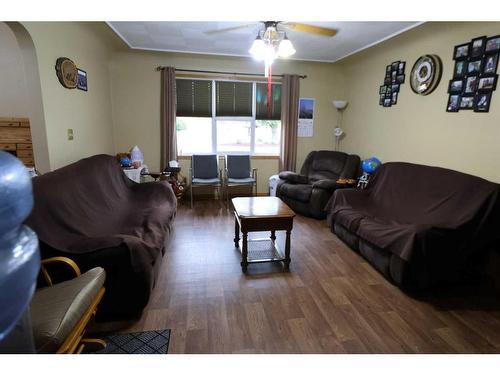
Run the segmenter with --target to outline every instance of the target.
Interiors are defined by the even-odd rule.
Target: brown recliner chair
[[[336,182],[339,178],[354,179],[359,175],[361,162],[359,155],[350,155],[343,152],[322,150],[320,151],[312,151],[306,158],[299,174],[288,171],[284,171],[279,174],[280,180],[277,187],[277,196],[290,206],[294,211],[303,215],[319,219],[324,219],[326,215],[325,207],[333,193],[340,185]]]

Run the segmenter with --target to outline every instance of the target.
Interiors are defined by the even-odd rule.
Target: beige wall
[[[7,24],[0,22],[0,113],[0,117],[28,117],[27,110],[27,104],[26,85],[21,51],[17,43],[16,37]]]
[[[37,54],[45,119],[46,133],[51,169],[57,168],[90,155],[101,153],[114,153],[112,127],[109,66],[110,55],[114,48],[112,32],[103,23],[63,22],[25,22],[24,26],[32,37]],[[58,81],[54,68],[57,58],[62,56],[70,58],[88,74],[88,92],[66,89]],[[74,129],[74,141],[68,141],[67,135],[67,128]]]
[[[498,90],[493,95],[489,113],[474,113],[470,111],[461,111],[457,113],[447,113],[445,109],[448,97],[447,88],[453,72],[452,54],[454,46],[483,35],[492,36],[500,34],[500,23],[441,23],[431,22],[423,25],[386,42],[343,60],[340,64],[345,75],[346,95],[349,105],[345,113],[345,129],[347,134],[343,142],[343,148],[348,151],[358,153],[364,158],[375,154],[383,161],[407,161],[450,168],[462,171],[500,182],[500,94]],[[412,67],[417,58],[424,54],[437,54],[443,60],[443,76],[440,84],[434,92],[427,96],[416,95],[411,90],[408,79]],[[385,66],[396,60],[407,61],[406,73],[408,77],[401,89],[396,107],[384,108],[378,105],[378,90],[383,80]]]
[[[115,152],[127,150],[136,144],[143,150],[147,164],[153,169],[159,169],[160,153],[160,73],[154,70],[158,65],[170,65],[180,68],[259,73],[263,72],[263,65],[246,58],[181,54],[130,50],[115,52],[110,63]],[[343,96],[343,79],[339,69],[330,64],[289,61],[281,61],[274,66],[274,74],[290,73],[307,74],[307,79],[301,81],[301,96],[316,98],[316,113],[314,138],[299,138],[297,166],[299,169],[308,152],[315,149],[332,149],[334,121],[336,114],[330,102]],[[267,192],[267,178],[278,171],[278,163],[275,159],[254,161],[254,166],[259,168],[259,184],[258,191],[262,193]],[[182,162],[183,167],[187,167],[190,162]],[[186,173],[188,168],[183,168]]]

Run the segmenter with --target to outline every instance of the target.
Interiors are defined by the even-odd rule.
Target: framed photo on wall
[[[386,65],[384,79],[384,83],[379,88],[379,105],[386,107],[390,107],[397,104],[399,93],[401,86],[405,81],[405,71],[406,61],[395,61],[388,65]]]
[[[87,75],[86,71],[84,71],[78,68],[77,71],[77,87],[79,90],[88,91],[87,76]]]
[[[478,84],[478,91],[491,91],[496,89],[498,75],[495,76],[485,77],[480,78]]]
[[[392,94],[391,101],[391,105],[393,105],[397,104],[398,92],[393,92]]]
[[[463,109],[468,110],[472,109],[476,112],[489,112],[493,91],[496,90],[498,78],[497,71],[500,58],[500,35],[490,37],[482,36],[474,38],[469,42],[454,46],[453,57],[455,61],[452,78],[449,82],[448,90],[449,96],[446,109],[447,112],[458,112]]]
[[[473,96],[462,96],[460,102],[460,106],[459,108],[463,110],[472,110],[474,107],[474,101],[475,97]]]
[[[461,100],[461,96],[457,94],[455,95],[450,95],[449,98],[447,106],[447,112],[458,112]]]
[[[471,47],[470,58],[476,58],[481,57],[484,53],[486,42],[486,36],[482,36],[471,40]]]
[[[454,72],[453,77],[456,78],[460,78],[464,77],[467,71],[467,61],[465,60],[455,61]]]
[[[466,43],[456,46],[455,46],[454,50],[453,59],[456,60],[460,60],[467,59],[469,56],[470,43]]]
[[[451,93],[458,94],[462,93],[464,84],[464,80],[460,79],[456,80],[451,80],[449,84],[448,93]]]
[[[481,71],[483,59],[479,59],[477,60],[473,60],[468,62],[467,69],[467,74],[479,74]]]
[[[498,35],[493,37],[487,38],[485,47],[485,51],[484,51],[486,54],[499,52],[500,50],[500,35]]]
[[[490,91],[491,92],[477,94],[474,103],[474,111],[477,112],[481,112],[485,113],[490,111],[489,110],[491,100],[492,92]]]
[[[464,93],[467,94],[473,94],[477,91],[479,80],[479,76],[475,75],[474,76],[470,76],[466,78],[465,82],[465,86]]]
[[[483,68],[483,75],[491,74],[495,74],[497,70],[499,57],[499,53],[495,53],[497,54],[486,55],[484,59]]]

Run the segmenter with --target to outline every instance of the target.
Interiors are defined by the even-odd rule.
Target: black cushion
[[[308,202],[310,199],[312,191],[312,185],[304,184],[283,184],[281,187],[281,193],[302,202]]]
[[[227,155],[227,172],[228,178],[241,179],[250,177],[251,173],[250,155]]]
[[[288,171],[284,171],[279,173],[279,178],[293,183],[307,184],[309,182],[307,176],[296,174],[298,173]]]
[[[217,155],[212,154],[210,155],[192,155],[192,166],[193,178],[207,179],[218,178],[219,176],[218,170]]]

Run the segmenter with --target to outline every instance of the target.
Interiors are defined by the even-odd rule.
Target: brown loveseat
[[[138,318],[148,301],[157,276],[176,210],[177,201],[169,184],[165,181],[137,184],[126,177],[115,157],[108,155],[95,155],[33,179],[34,208],[26,223],[37,233],[40,243],[42,258],[62,255],[73,259],[84,272],[98,266],[104,268],[107,275],[105,284],[106,292],[98,313],[104,319]]]
[[[332,231],[352,248],[360,252],[372,265],[393,282],[404,288],[423,288],[439,282],[458,281],[472,265],[486,256],[500,242],[500,185],[470,175],[447,169],[400,162],[384,163],[373,176],[365,190],[349,189],[336,191],[328,205],[328,223]]]
[[[356,155],[350,155],[342,152],[322,150],[323,151],[312,151],[306,158],[299,174],[288,171],[279,173],[280,180],[277,187],[277,196],[290,206],[295,212],[318,219],[324,219],[326,215],[325,207],[333,193],[339,186],[336,182],[339,178],[354,179],[357,177],[360,166],[360,158]]]

